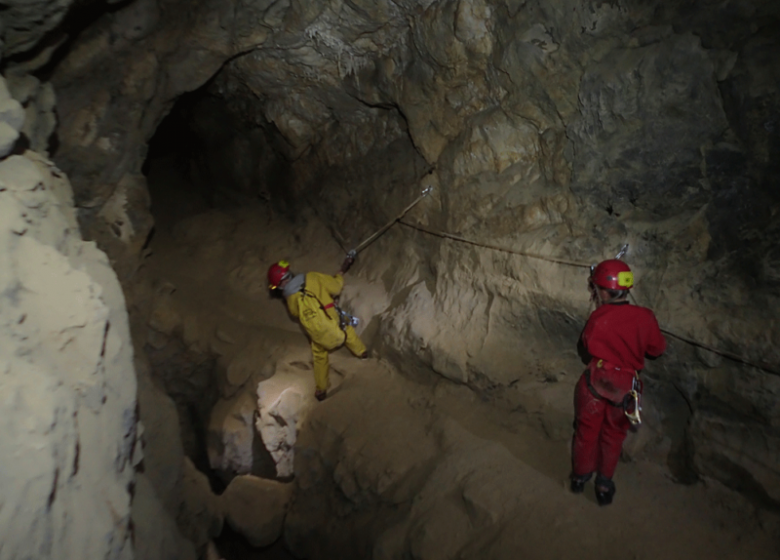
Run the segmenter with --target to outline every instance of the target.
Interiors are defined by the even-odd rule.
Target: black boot
[[[591,479],[592,473],[588,473],[590,474],[578,476],[573,474],[570,475],[571,484],[570,488],[571,488],[572,493],[579,494],[583,492],[585,484]]]
[[[600,475],[597,475],[595,483],[596,495],[597,500],[600,506],[608,505],[612,503],[616,490],[614,482],[610,479],[604,477]]]

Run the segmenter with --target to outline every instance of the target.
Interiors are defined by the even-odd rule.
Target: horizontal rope
[[[398,223],[415,230],[439,237],[468,244],[475,246],[542,260],[554,263],[583,268],[590,268],[591,264],[523,251],[475,241],[456,235],[431,229],[418,224],[411,223],[398,219]],[[762,370],[771,374],[780,376],[780,371],[771,365],[752,361],[729,352],[721,350],[681,335],[661,327],[662,332],[681,341],[701,348],[737,362]],[[632,299],[636,300],[631,293]]]
[[[574,261],[551,256],[543,255],[479,242],[444,232],[433,230],[417,224],[412,224],[399,219],[399,223],[410,228],[436,236],[498,251],[510,253],[533,258],[544,260],[555,263],[584,268],[590,268],[591,264]]]
[[[766,363],[756,362],[727,351],[721,350],[687,337],[683,336],[664,328],[659,328],[663,333],[691,345],[699,347],[724,357],[762,370],[772,374],[780,376],[780,370]],[[629,293],[635,304],[639,305],[634,295]]]

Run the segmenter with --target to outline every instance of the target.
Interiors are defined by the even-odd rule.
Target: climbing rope
[[[387,231],[393,225],[397,222],[400,222],[404,216],[432,191],[432,187],[430,186],[422,190],[421,194],[400,213],[399,215],[366,239],[351,251],[349,251],[348,255],[354,258],[357,254]]]
[[[398,220],[402,225],[439,237],[449,239],[476,246],[487,248],[498,251],[539,259],[555,263],[584,268],[591,268],[590,264],[560,258],[551,256],[537,254],[478,242],[448,233],[430,229],[418,224],[414,224],[400,220]]]
[[[442,238],[489,249],[542,260],[554,263],[583,268],[591,268],[591,264],[545,255],[527,252],[475,241],[449,233],[431,229],[418,224],[410,223],[402,220],[403,216],[425,195],[422,195],[396,219],[385,227],[382,232],[397,222],[412,229]],[[724,357],[762,370],[774,375],[780,376],[780,371],[766,363],[755,362],[726,351],[721,350],[678,334],[665,328],[660,328],[663,333],[688,344],[699,347]],[[631,294],[635,304],[637,299]],[[621,252],[625,252],[626,246]]]
[[[683,336],[664,328],[660,328],[661,332],[688,344],[707,350],[721,356],[762,370],[772,374],[780,376],[780,371],[767,363],[757,362],[741,357],[736,354],[715,348],[711,346]],[[639,305],[634,295],[628,292],[635,305]]]

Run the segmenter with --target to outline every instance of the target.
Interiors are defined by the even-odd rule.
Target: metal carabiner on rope
[[[403,210],[399,215],[366,239],[348,253],[349,257],[354,259],[357,255],[357,254],[383,234],[393,225],[398,222],[415,206],[424,198],[432,192],[433,187],[429,185],[421,191],[421,194],[411,203],[406,207]]]
[[[642,422],[641,417],[641,397],[642,385],[638,378],[639,377],[634,377],[632,388],[625,397],[623,403],[625,414],[632,426],[640,426]]]

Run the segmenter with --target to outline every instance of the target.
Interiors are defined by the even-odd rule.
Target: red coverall
[[[586,476],[596,471],[607,479],[612,479],[630,425],[622,406],[623,397],[631,390],[635,373],[644,368],[644,355],[659,356],[665,351],[666,343],[653,312],[647,308],[631,305],[627,301],[602,305],[591,314],[581,336],[583,345],[591,357],[590,363],[577,384],[575,391],[575,416],[576,422],[572,448],[573,474],[578,477]]]

